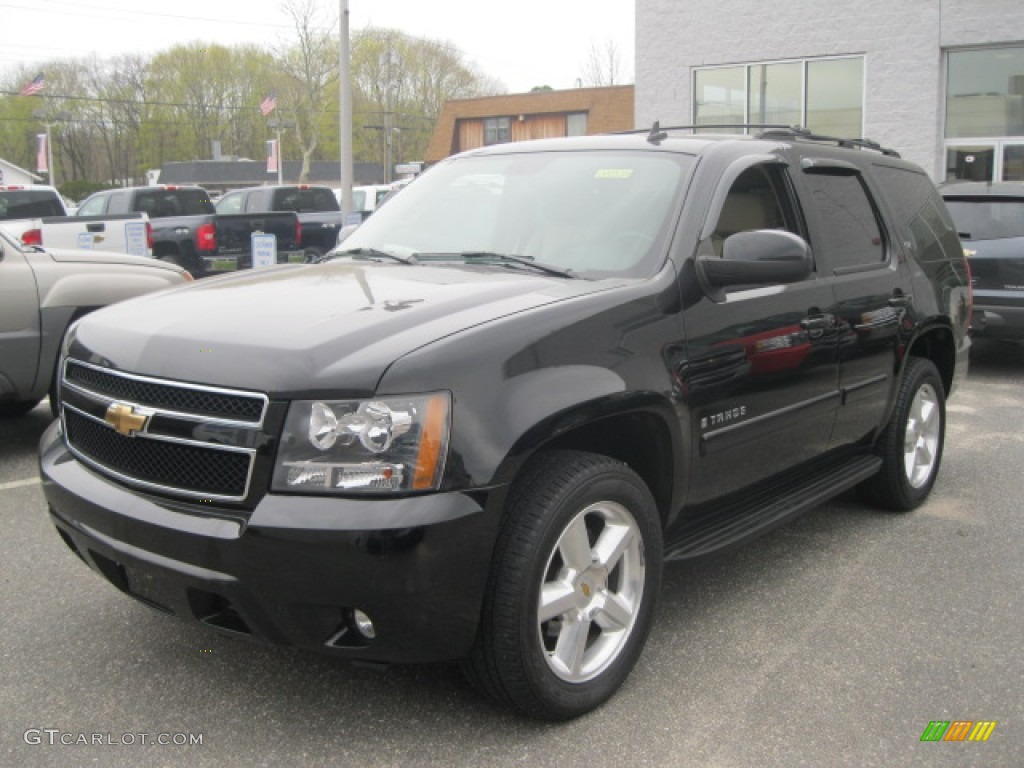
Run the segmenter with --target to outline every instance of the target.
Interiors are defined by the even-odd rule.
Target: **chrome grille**
[[[96,394],[119,400],[126,400],[156,408],[191,414],[257,423],[262,420],[267,398],[249,393],[228,392],[223,390],[164,383],[151,378],[116,373],[69,359],[65,368],[65,382]]]
[[[263,422],[269,402],[263,394],[194,385],[125,373],[69,359],[62,370],[61,413],[67,444],[78,459],[115,480],[158,493],[206,500],[243,501],[248,495]],[[123,410],[146,415],[130,431],[110,416],[110,407],[117,403]]]
[[[193,494],[206,498],[222,497],[241,498],[245,496],[251,457],[244,453],[223,451],[215,448],[153,440],[142,440],[118,434],[104,424],[95,421],[69,408],[65,413],[65,426],[68,439],[78,452],[106,469],[111,470],[121,479],[159,489],[186,488]]]

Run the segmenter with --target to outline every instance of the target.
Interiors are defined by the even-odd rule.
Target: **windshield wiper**
[[[507,254],[485,251],[465,251],[454,253],[421,253],[416,255],[420,257],[443,257],[447,256],[461,258],[468,263],[487,263],[524,266],[543,273],[570,279],[575,279],[579,276],[572,270],[563,268],[537,261],[532,256]]]
[[[411,265],[417,263],[417,259],[415,254],[408,256],[408,257],[370,247],[363,247],[359,248],[354,248],[332,252],[332,257],[351,256],[355,258],[372,259],[390,259],[405,264]]]

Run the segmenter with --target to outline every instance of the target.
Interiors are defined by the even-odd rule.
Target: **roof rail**
[[[842,138],[817,134],[803,127],[794,126],[786,128],[773,128],[762,131],[758,136],[762,138],[789,137],[812,141],[836,143],[840,147],[850,148],[867,149],[878,152],[884,155],[899,158],[900,154],[895,150],[881,146],[878,142],[864,138]]]
[[[612,132],[612,135],[629,135],[648,134],[653,136],[663,132],[671,131],[719,129],[747,129],[751,128],[768,129],[791,129],[796,127],[782,124],[738,124],[734,123],[720,124],[661,126],[659,121],[655,121],[652,127],[648,129],[634,129],[623,131]]]
[[[646,134],[649,143],[658,144],[667,137],[670,131],[722,130],[722,129],[741,130],[757,129],[756,137],[768,139],[775,138],[790,138],[821,142],[831,142],[841,147],[873,150],[887,156],[899,158],[900,154],[895,150],[881,146],[878,142],[865,138],[842,138],[816,134],[810,130],[801,126],[778,124],[731,123],[715,124],[662,126],[659,121],[655,121],[650,129],[636,129],[614,132],[614,135],[633,135]]]

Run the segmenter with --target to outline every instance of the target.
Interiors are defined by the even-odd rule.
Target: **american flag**
[[[34,79],[27,83],[20,89],[19,94],[23,96],[28,96],[37,94],[44,89],[46,84],[43,73],[39,73]]]
[[[259,109],[262,116],[266,117],[276,108],[277,104],[276,94],[273,93],[263,98],[263,99],[260,103]]]

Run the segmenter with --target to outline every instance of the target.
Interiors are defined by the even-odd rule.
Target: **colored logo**
[[[137,410],[132,406],[124,403],[114,402],[107,409],[104,420],[120,434],[130,436],[136,432],[144,429],[151,414],[141,409]]]
[[[968,741],[983,742],[988,740],[997,724],[997,721],[931,721],[926,728],[919,741],[935,742],[939,741],[958,742]]]

